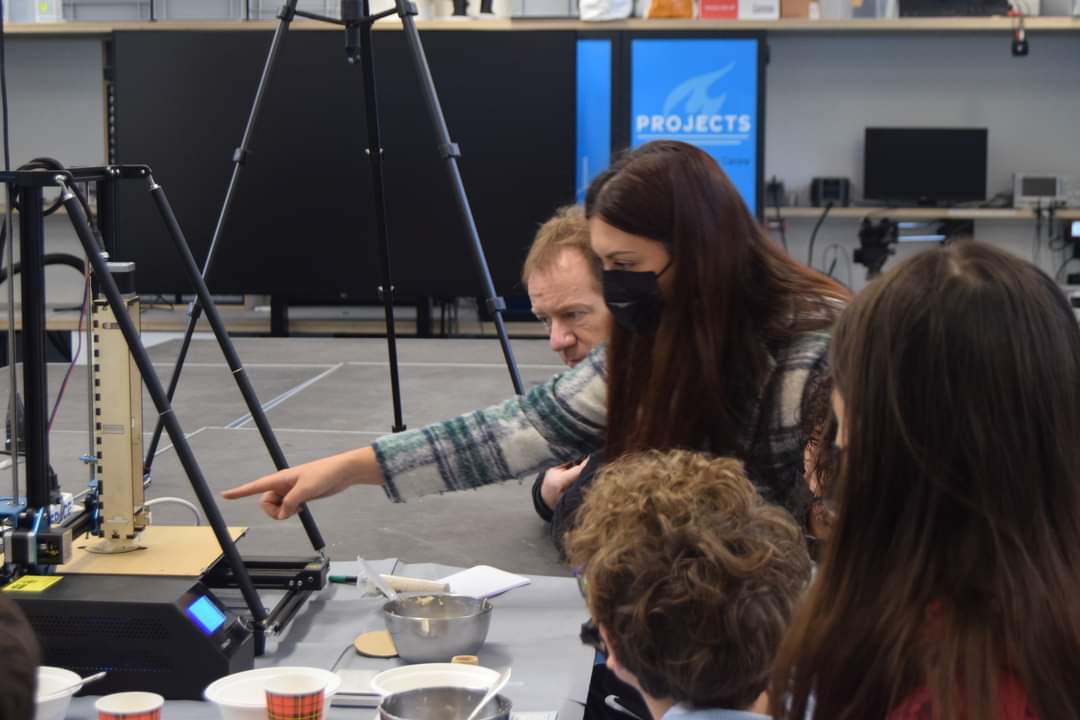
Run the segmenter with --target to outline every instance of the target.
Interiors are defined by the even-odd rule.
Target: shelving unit
[[[1005,221],[1033,221],[1037,218],[1033,209],[1019,208],[970,208],[890,207],[834,207],[827,216],[832,219],[849,219],[860,220],[866,217],[875,218],[887,217],[894,220],[928,220],[982,220]],[[780,207],[780,217],[787,219],[817,219],[824,213],[824,207]],[[1080,220],[1080,208],[1062,208],[1055,211],[1054,218],[1062,220]],[[775,209],[770,208],[767,214],[770,219],[775,218]],[[1044,210],[1043,218],[1047,218]]]
[[[989,155],[987,187],[993,191],[1008,188],[1013,170],[1075,174],[1078,163],[1075,144],[1069,143],[1080,96],[1075,73],[1061,73],[1061,68],[1075,67],[1080,17],[1028,17],[1024,26],[1034,42],[1030,58],[1012,59],[1008,49],[1015,20],[1004,17],[827,20],[786,19],[775,21],[671,20],[634,19],[609,22],[582,22],[576,19],[501,19],[468,21],[418,20],[420,30],[435,33],[517,32],[705,34],[765,33],[769,39],[766,176],[775,174],[805,202],[812,175],[857,178],[862,170],[858,140],[866,125],[991,126],[992,151]],[[37,71],[37,88],[66,72],[67,66],[90,67],[96,60],[93,45],[111,40],[115,32],[143,33],[143,41],[159,42],[144,33],[271,33],[276,20],[202,20],[73,22],[8,26],[25,79],[29,70]],[[1037,216],[1031,209],[891,207],[833,207],[817,238],[817,247],[855,248],[857,224],[863,219],[923,222],[975,221],[978,239],[1030,257]],[[88,91],[69,103],[65,87],[52,83],[15,107],[48,117],[65,117],[69,106],[82,111],[71,127],[91,127],[102,106],[101,98]],[[780,208],[793,248],[806,241],[823,208],[801,206]],[[51,132],[49,141],[64,158],[96,148],[102,133],[77,135],[79,142],[68,142],[69,133]],[[297,19],[291,27],[303,34],[315,32],[341,33],[339,27]],[[1080,208],[1055,210],[1055,220],[1080,221]],[[1039,132],[1023,136],[1023,146],[1008,130],[1029,124]],[[377,30],[397,32],[401,25],[392,18],[374,25]],[[65,65],[43,63],[57,56],[57,48],[65,53]],[[1043,252],[1042,267],[1052,273],[1050,254]],[[926,84],[926,108],[919,94]],[[766,216],[773,220],[776,210],[769,206]]]
[[[525,19],[476,20],[468,22],[441,20],[418,20],[417,27],[422,30],[455,31],[574,30],[583,31],[761,31],[787,33],[955,33],[1009,32],[1013,27],[1013,19],[1005,17],[952,17],[942,18],[853,19],[841,20],[784,19],[773,21],[701,20],[655,20],[637,19],[603,22],[583,22],[572,18],[549,20]],[[7,25],[4,32],[13,35],[42,36],[63,35],[104,36],[116,31],[189,31],[242,30],[267,31],[276,28],[276,21],[266,20],[211,21],[69,22]],[[1030,17],[1024,20],[1027,33],[1080,32],[1080,17]],[[339,32],[339,27],[300,19],[293,22],[293,30]],[[378,30],[400,30],[399,23],[387,22],[374,25]]]
[[[1032,221],[1036,219],[1035,209],[1023,208],[944,208],[920,207],[852,206],[831,208],[828,218],[859,220],[866,218],[888,218],[901,221],[938,220]],[[825,207],[812,207],[808,206],[786,207],[781,206],[780,211],[781,218],[797,220],[802,219],[815,220],[821,216]],[[1080,220],[1080,208],[1057,208],[1054,213],[1054,218],[1060,220]],[[770,205],[766,213],[768,220],[775,219],[775,208]],[[56,212],[61,215],[66,215],[66,209],[62,205]],[[1047,210],[1042,210],[1043,219],[1047,219]],[[0,216],[6,210],[0,203]]]

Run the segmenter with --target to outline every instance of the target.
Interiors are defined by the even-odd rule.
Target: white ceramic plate
[[[499,678],[499,673],[491,669],[473,665],[445,663],[430,663],[402,666],[379,673],[371,681],[371,685],[375,692],[384,695],[427,687],[461,687],[473,689],[486,689]]]
[[[265,720],[266,714],[265,688],[268,680],[279,675],[296,673],[314,676],[326,681],[324,715],[328,710],[330,700],[340,687],[341,679],[337,674],[318,668],[285,666],[261,668],[225,676],[210,684],[204,691],[205,698],[217,705],[222,718],[226,720]]]

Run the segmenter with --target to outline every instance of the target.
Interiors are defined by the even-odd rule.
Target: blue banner
[[[611,152],[612,60],[611,39],[579,39],[577,43],[576,130],[576,192],[577,202],[582,203],[589,184],[596,175],[609,165]]]
[[[758,40],[714,38],[638,39],[631,40],[631,105],[630,130],[632,148],[656,139],[677,139],[699,146],[716,159],[739,190],[752,213],[757,213],[758,135],[758,95],[759,87]]]

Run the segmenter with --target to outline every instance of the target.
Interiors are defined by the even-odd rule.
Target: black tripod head
[[[860,247],[854,251],[853,258],[856,263],[864,265],[867,269],[867,279],[872,279],[880,273],[884,264],[889,257],[895,253],[895,245],[898,241],[898,228],[896,223],[886,219],[874,223],[868,218],[864,218],[859,230]]]
[[[365,20],[366,10],[364,0],[341,0],[341,19],[345,25],[346,33],[345,53],[347,62],[354,64],[359,61],[359,56],[361,44],[360,35],[360,24]]]

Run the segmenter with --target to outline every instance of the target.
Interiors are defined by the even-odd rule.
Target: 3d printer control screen
[[[202,596],[189,605],[186,612],[201,629],[208,634],[213,634],[225,623],[226,617],[218,607],[206,596]]]

